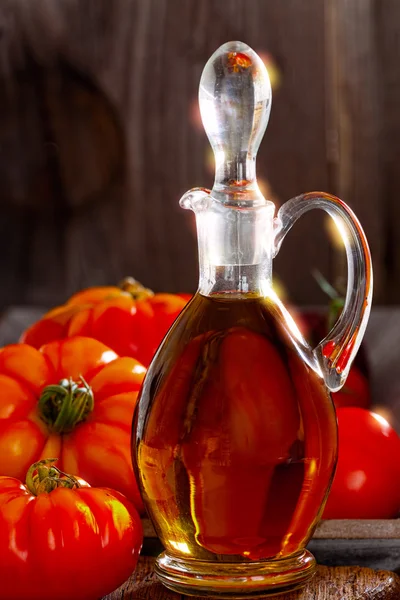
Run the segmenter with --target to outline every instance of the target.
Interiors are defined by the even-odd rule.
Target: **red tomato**
[[[132,468],[130,444],[131,424],[139,390],[146,370],[138,361],[129,357],[121,358],[99,341],[83,337],[74,337],[46,344],[39,351],[26,344],[13,344],[0,349],[0,474],[18,478],[23,477],[30,464],[48,456],[59,456],[59,469],[78,474],[92,485],[110,487],[124,493],[142,511],[143,507]]]
[[[361,408],[369,408],[371,401],[371,397],[369,385],[367,380],[357,367],[354,364],[351,368],[345,384],[341,390],[332,394],[332,398],[337,409],[338,408],[349,406],[357,406]]]
[[[372,519],[396,517],[400,509],[400,439],[394,430],[383,417],[372,412],[356,407],[344,407],[337,410],[339,437],[339,450],[337,470],[323,517],[327,519]]]
[[[142,526],[135,508],[122,494],[106,488],[90,488],[86,482],[60,473],[52,464],[54,460],[50,459],[34,464],[29,470],[25,486],[16,478],[0,476],[0,600],[95,600],[114,590],[125,581],[136,567],[143,539]]]
[[[131,278],[126,278],[119,287],[115,286],[94,287],[83,290],[75,294],[63,305],[52,309],[23,333],[20,341],[37,348],[52,341],[78,335],[94,338],[105,344],[121,356],[131,356],[147,367],[164,336],[186,304],[188,300],[180,295],[168,294],[155,294]]]

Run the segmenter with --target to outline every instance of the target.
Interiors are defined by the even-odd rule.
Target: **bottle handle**
[[[319,364],[327,386],[333,392],[339,390],[345,382],[351,366],[362,340],[367,324],[371,307],[373,279],[370,251],[365,234],[358,220],[350,208],[340,199],[332,195],[322,192],[311,192],[291,199],[281,207],[275,219],[274,256],[278,253],[284,238],[297,219],[305,213],[314,208],[323,209],[332,217],[340,232],[346,249],[348,269],[347,293],[343,310],[338,320],[332,329],[313,351],[314,356]]]

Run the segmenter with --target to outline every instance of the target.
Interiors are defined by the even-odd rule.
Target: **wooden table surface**
[[[393,573],[386,571],[374,571],[370,569],[357,567],[325,567],[319,566],[315,578],[302,590],[278,596],[280,600],[400,600],[400,578]],[[149,557],[141,557],[136,571],[127,582],[114,592],[102,600],[184,600],[188,598],[169,590],[159,583],[153,571],[154,559]],[[200,600],[199,597],[190,597],[194,600]]]

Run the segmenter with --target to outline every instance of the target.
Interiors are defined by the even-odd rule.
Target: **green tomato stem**
[[[32,464],[27,473],[25,484],[27,488],[32,494],[36,496],[42,493],[49,493],[58,487],[62,487],[72,489],[76,489],[81,487],[80,483],[74,476],[66,474],[52,464],[59,459],[53,458],[48,459],[44,459]]]
[[[81,375],[79,383],[74,382],[71,378],[61,380],[58,385],[50,385],[44,388],[39,399],[39,413],[41,418],[48,426],[51,431],[58,434],[69,433],[74,429],[76,425],[85,420],[94,407],[94,398],[92,390]]]

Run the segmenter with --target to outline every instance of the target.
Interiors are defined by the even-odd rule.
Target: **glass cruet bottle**
[[[202,121],[215,154],[216,172],[213,190],[196,188],[183,195],[180,205],[195,212],[198,234],[200,278],[198,291],[166,335],[147,372],[133,422],[133,461],[146,508],[165,550],[156,560],[156,574],[166,586],[181,593],[232,598],[272,594],[297,587],[314,575],[315,559],[305,547],[321,515],[333,476],[337,453],[337,429],[335,413],[329,392],[338,390],[343,385],[366,328],[372,298],[372,275],[370,255],[364,232],[350,208],[339,199],[326,193],[314,192],[293,198],[282,206],[275,217],[275,204],[265,199],[258,188],[255,170],[257,150],[267,124],[271,105],[271,88],[265,65],[252,49],[240,42],[230,42],[220,47],[209,59],[201,77],[199,98]],[[313,208],[321,208],[331,215],[343,236],[348,262],[348,286],[344,310],[328,335],[314,350],[307,344],[271,286],[272,261],[289,229],[302,214]]]

